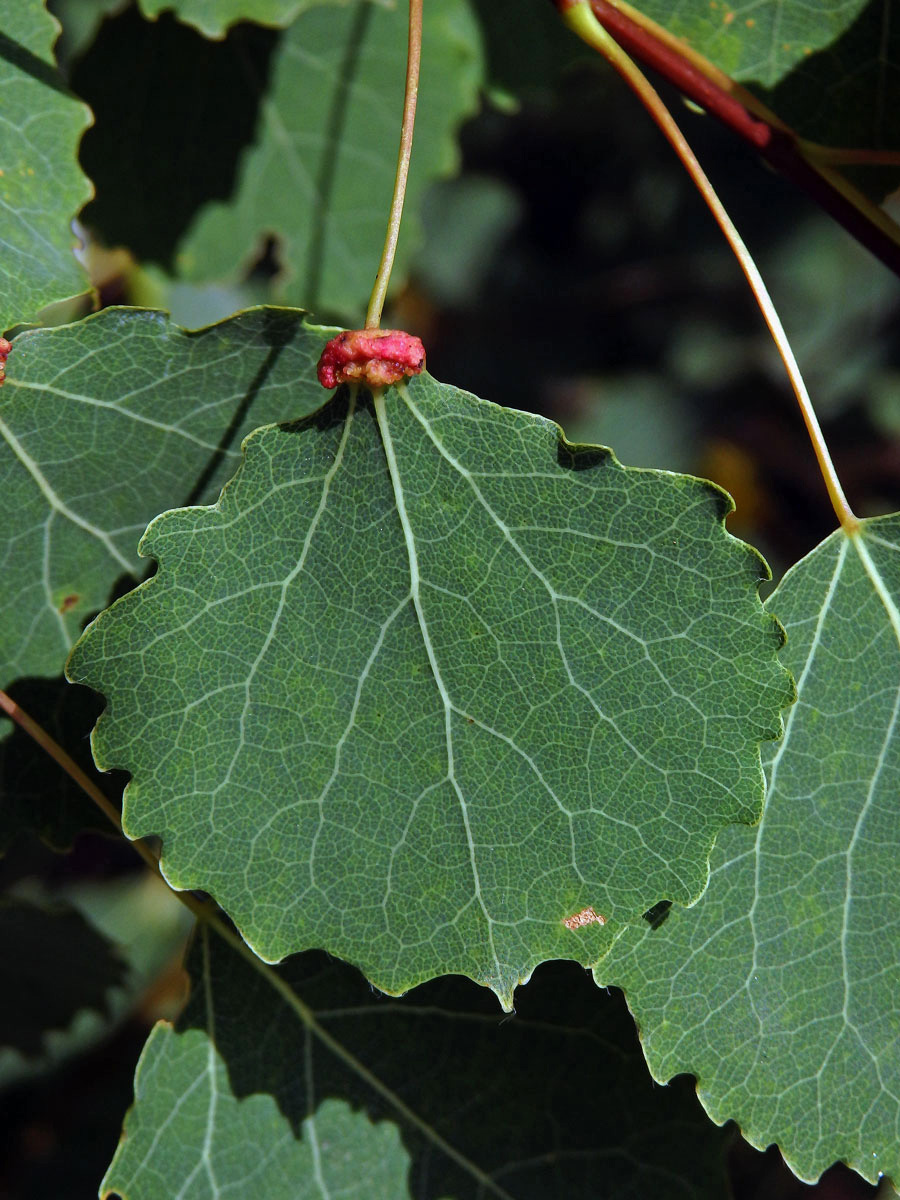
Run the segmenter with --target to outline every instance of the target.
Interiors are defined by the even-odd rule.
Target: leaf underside
[[[791,687],[775,656],[782,634],[757,601],[761,559],[722,530],[728,498],[711,484],[684,476],[622,468],[604,449],[568,446],[550,421],[491,405],[423,375],[379,400],[344,390],[306,422],[260,429],[244,443],[245,463],[215,507],[167,512],[151,524],[141,550],[159,561],[158,575],[99,616],[73,652],[68,674],[108,697],[93,743],[98,764],[130,771],[123,821],[129,836],[161,835],[165,876],[177,887],[213,893],[261,957],[273,961],[305,948],[322,947],[357,964],[382,990],[397,993],[438,974],[462,973],[492,988],[508,1009],[515,986],[549,957],[596,963],[619,928],[663,896],[692,903],[706,886],[708,849],[722,824],[756,819],[761,799],[760,739],[776,736]],[[569,928],[564,922],[587,909],[607,919]]]
[[[345,4],[347,0],[139,0],[140,8],[145,16],[152,19],[165,12],[172,12],[179,20],[196,28],[208,38],[222,38],[230,26],[240,21],[250,21],[274,27],[283,27],[296,18],[299,13],[317,5]]]
[[[757,82],[768,88],[773,87],[809,55],[830,45],[847,29],[865,8],[868,0],[812,0],[802,5],[787,4],[782,0],[722,0],[712,3],[707,0],[679,0],[674,4],[658,0],[642,0],[636,7],[736,79]]]
[[[804,1180],[813,1181],[836,1160],[844,1160],[873,1183],[881,1172],[900,1179],[900,1004],[900,929],[894,883],[900,846],[897,800],[900,764],[897,724],[900,707],[900,517],[867,521],[857,538],[836,533],[790,571],[766,605],[788,630],[783,660],[798,679],[799,699],[787,718],[784,741],[767,751],[769,788],[764,818],[757,830],[727,829],[716,844],[710,887],[693,910],[672,911],[653,931],[628,930],[596,973],[599,983],[622,985],[640,1026],[649,1066],[659,1081],[684,1071],[697,1075],[700,1098],[715,1121],[736,1120],[754,1146],[777,1142],[790,1166]]]

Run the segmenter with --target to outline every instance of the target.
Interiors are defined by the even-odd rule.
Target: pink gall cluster
[[[347,382],[361,383],[373,387],[388,386],[406,377],[420,373],[425,365],[425,351],[420,339],[403,331],[374,329],[343,331],[326,344],[318,363],[317,376],[323,387],[332,388]]]
[[[12,347],[10,342],[6,339],[0,336],[0,385],[2,385],[5,379],[6,361]]]

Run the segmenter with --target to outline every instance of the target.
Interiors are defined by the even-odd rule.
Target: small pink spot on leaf
[[[564,919],[563,923],[568,929],[573,930],[595,923],[602,926],[606,924],[606,918],[594,910],[593,907],[586,907],[578,913]]]
[[[343,383],[353,382],[376,386],[386,386],[421,372],[425,365],[425,349],[419,338],[402,331],[373,329],[342,332],[326,344],[318,363],[317,376],[323,387],[333,388]]]

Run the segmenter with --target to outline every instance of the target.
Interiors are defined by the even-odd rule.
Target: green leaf
[[[560,963],[541,969],[521,995],[516,1018],[501,1023],[488,997],[460,979],[425,986],[400,1003],[377,996],[355,972],[312,954],[293,959],[276,972],[235,953],[212,932],[200,931],[189,961],[193,996],[176,1032],[159,1028],[152,1034],[137,1073],[137,1102],[104,1186],[136,1199],[204,1192],[180,1190],[201,1159],[205,1132],[210,1131],[212,1167],[220,1190],[284,1200],[308,1194],[315,1149],[326,1176],[341,1164],[347,1181],[367,1180],[366,1197],[427,1200],[539,1200],[549,1196],[583,1200],[657,1195],[675,1200],[719,1200],[725,1192],[723,1153],[728,1137],[709,1124],[687,1085],[656,1089],[646,1073],[632,1023],[619,997],[599,996],[584,973]],[[245,1180],[248,1169],[274,1158],[285,1173],[266,1188]],[[387,1181],[378,1170],[396,1172]]]
[[[107,992],[123,978],[124,964],[111,944],[77,912],[59,905],[48,908],[20,899],[6,899],[0,902],[0,936],[8,963],[14,964],[15,986],[8,985],[0,989],[0,1056],[12,1050],[31,1058],[39,1053],[46,1033],[66,1029],[80,1010],[90,1008],[105,1014]]]
[[[232,278],[245,271],[259,255],[266,236],[275,234],[284,271],[278,283],[279,297],[313,310],[361,317],[376,272],[393,188],[405,78],[407,11],[403,3],[387,9],[362,1],[345,7],[318,7],[302,15],[284,35],[273,57],[270,87],[261,108],[255,146],[244,154],[233,200],[203,209],[182,244],[176,261],[183,276],[191,280]],[[421,82],[413,153],[396,278],[419,237],[418,207],[428,182],[452,172],[457,162],[455,134],[461,121],[475,110],[482,70],[478,28],[466,0],[431,0],[425,7]],[[234,81],[236,87],[250,88],[253,104],[260,100],[247,79]]]
[[[830,145],[895,150],[898,143],[897,113],[900,108],[900,33],[884,0],[870,0],[865,5],[852,4],[845,15],[841,34],[804,59],[763,98],[802,136]],[[873,175],[885,183],[882,196],[899,185],[900,173],[895,167],[873,171],[870,167],[859,172],[861,180]],[[808,18],[813,25],[818,14],[811,13]]]
[[[258,423],[310,413],[325,395],[315,378],[315,363],[327,334],[304,326],[300,312],[254,309],[197,334],[186,334],[159,312],[109,309],[72,326],[26,332],[15,339],[0,400],[0,484],[5,500],[5,516],[0,537],[0,685],[24,675],[57,676],[86,616],[104,606],[117,579],[138,571],[137,542],[148,521],[165,507],[213,498],[239,459],[240,440]]]
[[[60,26],[46,11],[41,0],[2,0],[0,7],[0,131],[0,212],[3,216],[0,231],[0,331],[28,319],[48,304],[85,292],[88,282],[72,252],[75,244],[69,225],[92,191],[76,163],[78,140],[91,119],[89,109],[69,94],[56,68],[52,48]]]
[[[346,3],[348,0],[138,0],[144,16],[153,19],[163,12],[171,12],[181,21],[194,26],[207,37],[219,38],[224,36],[229,26],[240,21],[250,21],[274,27],[285,27],[302,12],[317,5]]]
[[[642,0],[641,11],[738,81],[751,84],[771,108],[801,136],[829,145],[876,149],[896,149],[897,136],[896,113],[900,104],[900,28],[888,18],[885,0],[816,0],[798,5],[779,0],[682,0],[674,6],[664,0]],[[881,196],[896,187],[897,170],[880,173]]]
[[[376,1126],[338,1102],[326,1102],[304,1122],[302,1139],[295,1140],[271,1097],[253,1096],[237,1102],[229,1091],[227,1072],[208,1037],[196,1031],[178,1037],[164,1022],[154,1029],[137,1071],[135,1108],[129,1116],[121,1149],[101,1187],[101,1197],[117,1191],[133,1200],[154,1200],[163,1195],[199,1196],[219,1196],[225,1192],[300,1200],[329,1196],[362,1200],[372,1196],[397,1197],[404,1195],[408,1160],[395,1129],[386,1123]]]
[[[893,891],[898,853],[897,795],[900,766],[898,672],[900,668],[900,517],[866,521],[857,538],[837,532],[788,573],[766,606],[783,621],[789,637],[782,658],[798,679],[799,700],[787,718],[785,738],[768,756],[769,791],[763,820],[757,830],[727,829],[715,850],[710,888],[689,912],[674,908],[655,930],[629,929],[597,971],[598,983],[622,985],[639,1023],[650,1070],[661,1081],[683,1071],[697,1075],[700,1098],[714,1121],[737,1120],[745,1137],[760,1148],[776,1141],[794,1172],[809,1182],[840,1158],[873,1182],[883,1172],[900,1178],[898,1143],[900,928]]]
[[[792,688],[774,656],[782,634],[756,598],[763,561],[722,530],[729,499],[714,485],[688,477],[622,468],[607,450],[567,445],[551,422],[492,405],[423,375],[373,401],[342,388],[328,407],[304,422],[260,429],[245,442],[245,462],[215,507],[165,513],[151,524],[140,550],[160,561],[158,575],[98,618],[73,652],[68,675],[104,693],[110,702],[93,738],[97,764],[131,772],[123,819],[129,836],[161,835],[164,873],[174,886],[212,892],[264,960],[319,946],[360,965],[381,990],[397,993],[441,973],[462,973],[492,988],[509,1009],[514,988],[545,958],[596,962],[619,927],[664,895],[692,902],[706,887],[708,850],[722,824],[756,819],[763,794],[758,742],[776,736]],[[563,922],[590,908],[610,923],[571,928]]]
[[[522,203],[517,193],[511,186],[489,176],[469,174],[464,177],[446,181],[431,188],[424,199],[422,214],[425,239],[414,263],[414,274],[418,285],[424,287],[429,296],[445,307],[463,306],[469,296],[482,290],[494,261],[522,216]]]
[[[766,87],[773,87],[793,68],[811,54],[828,46],[843,34],[866,7],[867,0],[816,0],[800,5],[774,0],[681,0],[674,5],[663,0],[641,0],[640,11],[710,60],[735,79],[758,82]]]

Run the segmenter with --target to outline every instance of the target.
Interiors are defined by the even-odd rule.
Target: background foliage
[[[53,682],[85,620],[149,570],[134,552],[143,526],[164,508],[214,501],[250,429],[310,413],[322,401],[310,371],[322,340],[291,311],[259,310],[190,334],[251,304],[284,300],[315,308],[318,320],[351,320],[364,304],[380,243],[393,157],[402,60],[390,66],[369,40],[380,29],[396,54],[403,9],[322,3],[57,1],[60,42],[40,3],[3,0],[4,235],[6,330],[95,283],[104,302],[163,305],[175,316],[63,306],[16,342],[0,404],[8,520],[1,549],[3,684],[85,761],[95,711],[85,692]],[[738,499],[729,527],[765,550],[778,577],[831,532],[833,520],[794,409],[742,281],[684,178],[629,96],[563,32],[547,4],[432,2],[414,185],[391,320],[425,336],[431,373],[502,404],[560,419],[570,439],[611,443],[624,463],[708,474]],[[386,1195],[598,1195],[680,1195],[773,1194],[780,1167],[713,1127],[685,1087],[652,1088],[619,994],[605,995],[574,964],[545,964],[516,996],[516,1019],[500,1025],[496,1006],[464,980],[436,981],[395,1002],[373,995],[352,969],[304,955],[262,975],[231,944],[213,936],[195,941],[188,962],[192,996],[175,1030],[156,1029],[137,1075],[138,1103],[105,1186],[131,1196],[175,1191],[163,1171],[182,1163],[199,1187],[288,1188],[286,1171],[349,1188],[379,1169]],[[596,978],[625,987],[655,1077],[692,1072],[715,1120],[735,1119],[756,1146],[778,1138],[792,1166],[809,1180],[840,1157],[872,1179],[896,1167],[894,925],[889,869],[861,849],[894,847],[891,702],[896,686],[892,524],[871,526],[872,572],[837,534],[787,576],[768,604],[793,633],[784,660],[802,685],[762,826],[727,830],[717,842],[711,888],[698,905],[631,926]],[[124,846],[83,834],[65,859],[49,855],[34,834],[65,848],[96,817],[75,790],[17,735],[3,739],[3,879],[17,920],[43,921],[47,948],[60,921],[98,947],[91,995],[57,954],[60,1003],[37,1047],[13,1012],[0,1069],[10,1153],[0,1187],[22,1197],[92,1195],[112,1153],[147,1024],[179,1009],[181,917],[159,919]],[[896,441],[900,409],[895,280],[706,119],[682,112],[683,123],[768,277],[809,379],[855,507],[865,515],[899,508]],[[810,9],[689,5],[644,10],[750,86],[807,136],[862,146],[896,145],[894,47],[882,38],[882,6],[822,4]],[[88,200],[90,178],[97,197],[81,211],[85,269],[71,259],[69,221]],[[141,1139],[162,1129],[160,1162],[133,1176]],[[204,1164],[197,1160],[190,1124],[224,1132]],[[830,1173],[822,1186],[868,1195],[857,1176]],[[884,171],[866,176],[866,190],[882,197],[897,181]],[[832,1071],[833,1085],[807,1095],[798,1081]],[[163,1118],[183,1102],[195,1106],[184,1125]],[[803,777],[810,761],[830,766],[820,782]],[[358,125],[376,95],[377,125]],[[251,1162],[247,1147],[279,1147]],[[815,655],[804,649],[821,620]]]

